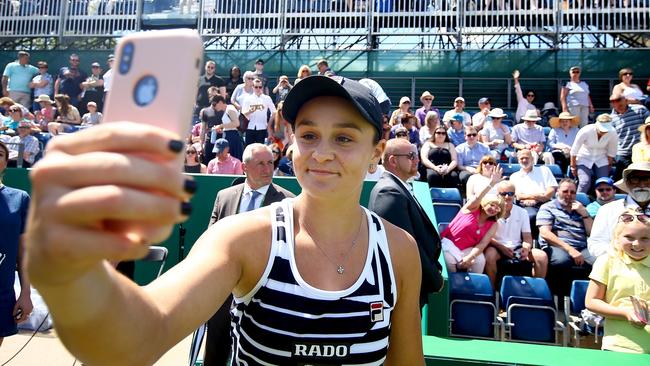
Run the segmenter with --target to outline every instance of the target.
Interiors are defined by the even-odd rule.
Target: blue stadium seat
[[[506,118],[502,120],[502,123],[506,125],[511,128],[514,126],[515,122],[513,119]]]
[[[555,164],[551,164],[547,165],[544,165],[550,169],[553,175],[558,182],[562,179],[566,177],[565,176],[561,169],[559,165]]]
[[[566,346],[567,342],[565,325],[557,320],[557,311],[549,288],[544,279],[521,276],[504,276],[501,286],[501,298],[506,310],[505,333],[507,339],[515,341],[533,343],[558,344],[557,332],[562,332],[562,345]]]
[[[571,289],[570,296],[565,296],[564,301],[564,309],[565,317],[569,330],[573,330],[574,347],[580,347],[580,341],[583,336],[589,334],[594,335],[597,343],[599,337],[602,337],[603,333],[603,326],[592,327],[582,321],[581,314],[582,310],[586,308],[585,301],[586,292],[589,284],[589,280],[574,280]]]
[[[502,326],[502,322],[497,316],[498,304],[488,276],[483,274],[456,272],[458,273],[449,273],[450,297],[450,314],[449,325],[450,335],[454,336],[489,339],[500,339]]]
[[[454,203],[462,206],[462,198],[460,192],[457,188],[439,188],[433,187],[435,188],[430,188],[430,192],[431,198],[434,204],[439,203]]]
[[[615,199],[617,200],[621,199],[625,199],[627,196],[627,194],[621,193],[617,193],[619,194],[615,194]]]
[[[505,178],[509,178],[512,173],[519,171],[522,167],[518,164],[514,163],[499,163],[499,166],[502,168],[503,172],[503,177]]]
[[[576,200],[582,204],[584,206],[586,206],[591,203],[591,201],[589,197],[586,193],[582,192],[577,192],[576,196]]]
[[[506,114],[505,120],[506,119],[514,121],[515,119],[515,115],[512,111],[504,110],[504,114]]]

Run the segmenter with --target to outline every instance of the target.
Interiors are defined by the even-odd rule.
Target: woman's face
[[[494,161],[489,160],[484,162],[480,164],[482,164],[482,174],[485,176],[490,176],[492,173],[496,164]]]
[[[501,118],[492,117],[492,121],[493,127],[500,127],[503,119]]]
[[[633,72],[630,70],[625,70],[627,71],[622,74],[621,75],[621,80],[626,84],[630,84],[632,80],[633,76]]]
[[[231,74],[232,78],[237,78],[241,77],[241,70],[237,67],[233,67],[231,70]]]
[[[443,129],[436,129],[434,133],[434,137],[435,141],[440,143],[444,142],[445,139],[447,134],[445,130]]]
[[[489,203],[481,205],[484,211],[487,215],[489,217],[493,217],[498,215],[501,211],[500,205],[498,203],[494,202],[489,202]]]
[[[631,258],[635,260],[641,260],[647,257],[650,253],[650,227],[646,224],[639,222],[638,219],[625,224],[621,232],[617,238],[617,242],[620,249]]]
[[[350,102],[336,97],[318,97],[309,101],[302,106],[296,119],[296,128],[294,136],[293,157],[295,174],[302,188],[308,195],[323,197],[329,199],[335,198],[342,199],[349,198],[357,200],[369,165],[378,161],[384,146],[384,141],[374,144],[375,129],[359,113]]]
[[[198,161],[197,156],[197,151],[193,148],[188,148],[186,151],[185,158],[185,162],[196,162]]]

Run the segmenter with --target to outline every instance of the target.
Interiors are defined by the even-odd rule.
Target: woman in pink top
[[[454,272],[458,270],[479,273],[483,273],[485,262],[483,252],[498,228],[496,222],[505,213],[505,204],[502,198],[488,193],[502,178],[502,171],[500,167],[492,171],[489,183],[475,197],[470,197],[468,202],[464,205],[446,229],[441,233],[444,258],[449,272]]]

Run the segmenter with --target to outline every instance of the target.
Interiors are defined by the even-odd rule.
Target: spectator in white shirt
[[[588,240],[588,248],[591,255],[596,257],[605,254],[610,247],[613,236],[614,229],[620,214],[628,208],[633,208],[650,216],[650,163],[646,162],[630,164],[622,173],[623,178],[614,184],[629,195],[624,199],[620,199],[606,204],[599,209],[592,226],[592,230]]]
[[[465,99],[462,97],[457,97],[454,101],[454,107],[452,110],[446,111],[443,117],[443,121],[448,129],[451,128],[451,122],[452,118],[457,114],[461,114],[463,117],[463,126],[471,126],[472,122],[472,118],[470,114],[464,111],[465,103]]]
[[[472,117],[472,125],[478,132],[487,125],[491,125],[491,118],[489,115],[491,108],[491,103],[490,99],[486,97],[481,97],[478,102],[479,112],[475,113]]]
[[[596,123],[588,125],[580,129],[573,144],[570,154],[570,165],[572,174],[579,179],[578,192],[582,192],[587,193],[591,189],[592,181],[601,177],[609,176],[616,154],[618,141],[618,137],[611,122],[612,120],[609,114],[602,114],[597,117]]]
[[[265,139],[272,133],[270,121],[273,119],[276,109],[270,97],[263,93],[263,81],[257,78],[253,82],[254,93],[244,99],[242,107],[242,112],[249,121],[245,137],[245,146],[254,143],[265,143]]]

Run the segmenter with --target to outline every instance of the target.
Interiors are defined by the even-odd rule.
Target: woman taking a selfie
[[[149,365],[209,318],[231,292],[234,296],[232,364],[308,364],[313,363],[411,365],[423,365],[418,297],[421,277],[417,247],[412,237],[358,205],[367,167],[379,161],[385,142],[379,139],[382,126],[379,105],[367,88],[349,79],[312,76],[295,85],[284,103],[284,117],[294,126],[293,163],[302,191],[297,198],[217,221],[198,239],[187,258],[149,285],[141,288],[116,273],[104,260],[136,259],[147,253],[149,243],[159,242],[169,234],[172,224],[185,220],[192,210],[187,201],[197,186],[185,179],[172,164],[159,164],[159,160],[173,161],[184,145],[166,130],[128,122],[104,125],[53,141],[46,156],[32,173],[34,196],[28,235],[30,275],[49,305],[62,341],[85,364]],[[156,156],[156,162],[145,157]]]

